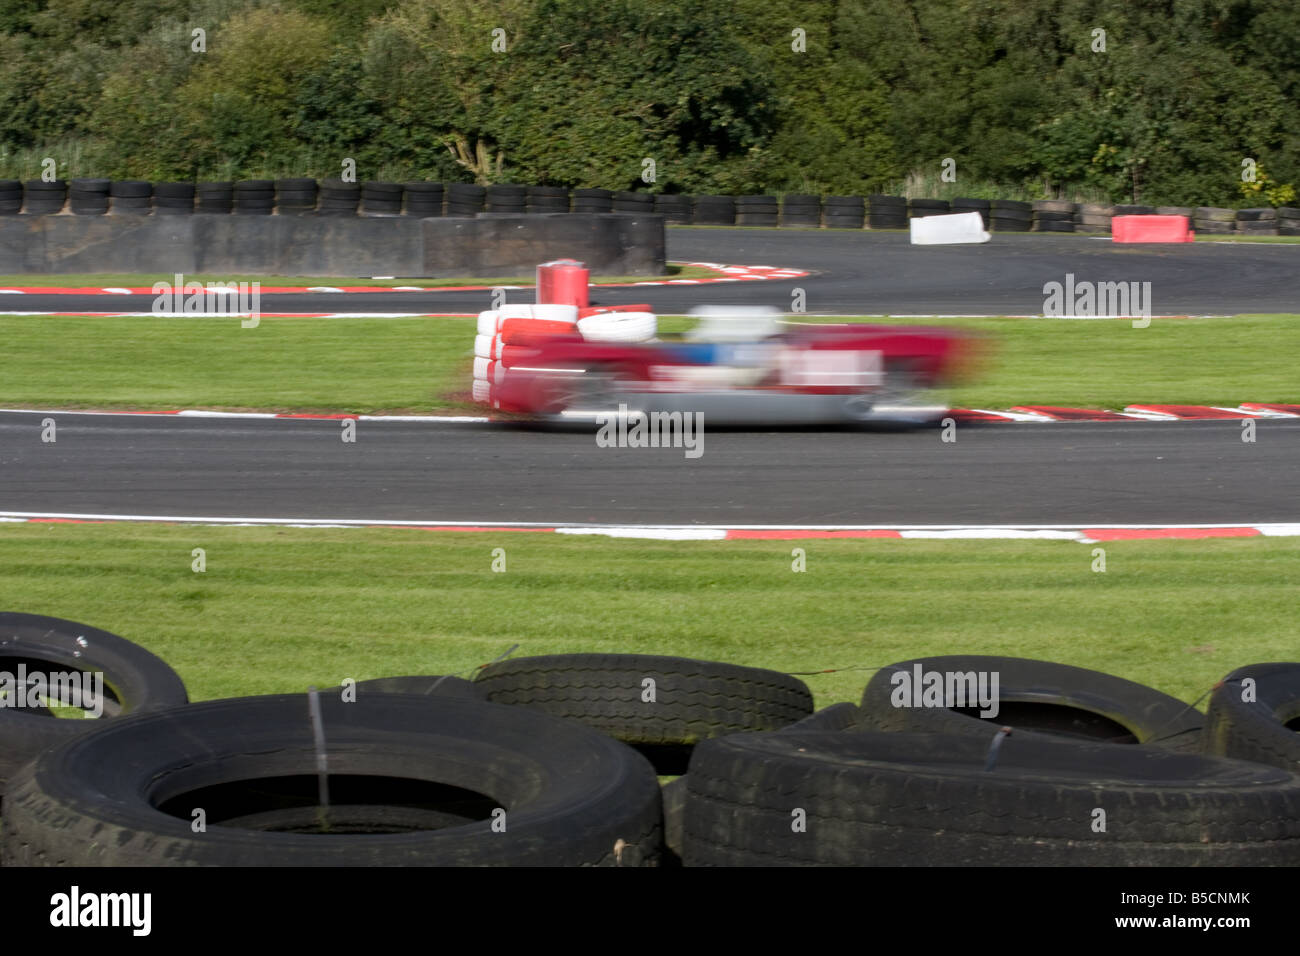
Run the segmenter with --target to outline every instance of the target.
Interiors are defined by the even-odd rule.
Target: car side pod
[[[983,228],[983,221],[979,212],[974,212],[934,216],[918,217],[910,220],[910,240],[912,244],[945,244],[982,243],[990,240],[991,234]]]

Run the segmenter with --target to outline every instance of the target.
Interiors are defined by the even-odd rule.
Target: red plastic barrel
[[[560,304],[584,308],[588,306],[589,271],[582,262],[569,259],[562,259],[540,264],[537,268],[537,290],[536,303],[541,304]]]

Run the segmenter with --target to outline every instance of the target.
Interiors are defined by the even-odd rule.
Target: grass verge
[[[367,413],[473,409],[468,393],[474,320],[450,318],[357,319],[263,318],[256,329],[241,329],[237,318],[137,318],[0,316],[0,334],[6,346],[6,374],[0,378],[0,407],[165,409],[208,408]],[[1130,320],[944,319],[942,324],[986,334],[992,350],[976,380],[937,395],[955,406],[1001,408],[1017,404],[1054,404],[1117,408],[1141,402],[1234,405],[1242,401],[1297,402],[1300,391],[1289,356],[1300,354],[1300,315],[1245,315],[1211,319],[1154,319],[1147,329],[1133,329]],[[666,316],[660,326],[666,334],[686,328],[690,319]],[[907,319],[909,323],[929,324],[941,320]]]
[[[333,686],[344,678],[470,672],[517,642],[515,656],[579,652],[630,652],[689,656],[794,672],[836,670],[804,677],[821,705],[858,698],[873,669],[914,656],[965,653],[1030,657],[1089,667],[1135,680],[1191,702],[1236,666],[1295,657],[1294,586],[1300,539],[1108,542],[1106,572],[1092,572],[1092,548],[1071,542],[874,540],[795,542],[807,550],[807,572],[791,572],[791,541],[662,542],[539,534],[137,525],[37,525],[0,525],[0,609],[65,617],[109,630],[146,646],[178,670],[195,700]],[[191,571],[192,548],[206,549],[206,572]],[[492,572],[492,548],[506,549],[506,572]]]

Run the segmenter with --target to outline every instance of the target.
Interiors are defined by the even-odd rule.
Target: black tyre
[[[808,731],[853,731],[861,729],[861,712],[857,705],[847,702],[831,705],[777,731],[781,733]]]
[[[948,201],[932,199],[914,199],[909,201],[908,208],[910,218],[948,213],[950,209]]]
[[[1039,220],[1034,222],[1033,227],[1033,231],[1042,232],[1058,232],[1071,233],[1076,231],[1074,221],[1063,221]]]
[[[660,848],[661,795],[651,767],[631,749],[585,727],[520,709],[442,697],[372,694],[348,704],[330,696],[320,698],[331,798],[328,812],[317,807],[316,756],[306,694],[214,701],[124,720],[51,751],[22,770],[13,780],[0,846],[6,865],[130,866],[227,865],[315,866],[468,865],[654,865]],[[206,814],[206,831],[191,830],[196,807]]]
[[[1238,222],[1247,221],[1274,221],[1277,217],[1276,210],[1271,207],[1262,207],[1258,208],[1245,208],[1236,210],[1236,218]]]
[[[1300,662],[1254,664],[1235,670],[1224,679],[1211,696],[1203,737],[1205,753],[1249,760],[1283,768],[1300,774]],[[1254,682],[1253,688],[1243,682],[1248,678]]]
[[[662,775],[683,774],[693,745],[706,738],[739,732],[778,729],[812,713],[812,694],[799,679],[774,671],[684,658],[627,654],[571,654],[512,659],[488,665],[475,680],[493,702],[525,707],[582,722],[639,749]]]
[[[886,731],[973,734],[987,740],[1000,726],[1011,725],[1017,732],[1121,744],[1149,744],[1192,752],[1197,750],[1204,716],[1183,702],[1141,684],[1096,671],[1051,662],[994,656],[942,656],[905,661],[880,669],[865,687],[861,705],[863,728]],[[965,707],[913,706],[904,689],[917,681],[918,668],[923,680],[925,674],[998,675],[997,713],[987,719],[979,716],[980,707],[968,700]]]
[[[1236,232],[1235,223],[1231,221],[1226,222],[1218,220],[1198,220],[1193,221],[1192,227],[1193,231],[1208,234],[1232,234]]]
[[[1151,206],[1138,204],[1116,204],[1114,207],[1114,215],[1118,216],[1137,215],[1151,215],[1155,213],[1155,208]]]
[[[1028,218],[1032,213],[1032,204],[1028,202],[1008,200],[991,200],[990,205],[990,210],[993,215],[1005,218]]]
[[[867,217],[867,225],[872,229],[909,229],[908,218],[899,216],[879,215],[873,213]]]
[[[870,194],[866,199],[872,207],[897,207],[901,210],[907,207],[908,202],[905,197],[895,196],[884,194]]]
[[[1170,866],[1295,865],[1300,862],[1300,777],[1276,768],[1201,755],[1063,742],[1012,734],[1002,741],[990,771],[988,740],[938,734],[804,732],[736,735],[703,742],[695,752],[687,778],[683,843],[685,865],[915,865]],[[1098,809],[1104,812],[1104,830],[1095,830]]]
[[[1035,210],[1032,217],[1034,222],[1074,222],[1074,212],[1065,211]]]
[[[369,692],[423,696],[448,696],[486,702],[488,698],[484,690],[472,681],[449,675],[433,675],[429,676],[404,676],[380,678],[358,682],[355,686],[359,700],[361,694]]]
[[[31,676],[78,672],[102,675],[104,698],[102,719],[57,718],[44,708],[33,710],[14,705],[0,707],[0,793],[7,779],[23,764],[54,745],[84,735],[109,721],[112,715],[144,712],[183,705],[188,699],[184,685],[174,670],[154,654],[120,636],[77,622],[47,616],[0,611],[0,672],[16,679],[20,665]]]
[[[990,229],[994,231],[1011,232],[1029,232],[1032,224],[1028,218],[1004,218],[997,215],[995,210],[989,220]]]
[[[1156,206],[1156,215],[1173,215],[1182,216],[1191,219],[1194,214],[1193,207]]]
[[[1198,220],[1207,220],[1231,223],[1236,221],[1236,210],[1223,207],[1196,207],[1194,211],[1194,217]]]
[[[153,187],[151,183],[146,181],[115,181],[110,184],[110,194],[114,199],[127,198],[150,198],[153,194]]]

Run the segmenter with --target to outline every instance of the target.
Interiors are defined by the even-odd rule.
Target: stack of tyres
[[[790,228],[818,228],[821,224],[821,196],[811,194],[787,194],[782,198],[779,226]]]
[[[196,187],[194,183],[186,182],[161,182],[153,184],[153,203],[155,215],[191,215],[194,211]]]
[[[307,178],[287,178],[276,181],[276,211],[278,215],[302,215],[315,212],[318,196],[318,187],[315,179]]]
[[[908,216],[907,201],[904,197],[881,194],[873,194],[867,197],[867,225],[872,229],[908,229]]]
[[[401,183],[369,181],[362,184],[360,196],[361,200],[360,215],[373,217],[378,216],[390,217],[400,215],[402,203],[403,187]]]
[[[616,191],[612,196],[611,208],[613,212],[632,213],[650,213],[654,211],[654,197],[651,193],[632,191]]]
[[[723,225],[730,226],[735,224],[736,208],[734,198],[730,196],[704,195],[697,195],[694,202],[693,223],[699,225]]]
[[[439,182],[411,182],[405,184],[403,214],[409,217],[421,218],[438,217],[443,216],[444,186]]]
[[[1026,232],[1030,231],[1032,220],[1032,205],[1027,202],[1004,200],[992,200],[990,210],[990,227],[993,231],[1012,232]]]
[[[1194,216],[1194,209],[1191,207],[1169,206],[1157,206],[1155,209],[1157,215],[1182,216],[1189,220],[1189,225]]]
[[[451,183],[446,186],[445,192],[446,198],[446,215],[450,217],[473,217],[484,211],[486,188],[480,185],[461,183]]]
[[[352,216],[356,214],[360,196],[360,184],[338,180],[323,180],[319,186],[318,215],[327,216]]]
[[[1149,205],[1139,204],[1117,204],[1114,208],[1114,216],[1155,215],[1155,207]]]
[[[1081,233],[1109,233],[1111,229],[1111,223],[1114,213],[1114,207],[1110,205],[1094,204],[1079,204],[1074,214],[1074,231]]]
[[[1196,207],[1191,225],[1192,231],[1199,234],[1216,235],[1233,234],[1236,230],[1236,213],[1233,209],[1222,207]]]
[[[235,182],[233,193],[233,212],[238,215],[269,215],[274,211],[275,199],[275,184],[273,180],[246,180]]]
[[[1294,207],[1280,207],[1276,209],[1279,235],[1294,236],[1300,235],[1300,208]]]
[[[32,180],[25,183],[23,212],[28,215],[45,215],[59,213],[65,204],[67,192],[67,182],[63,180],[46,181],[42,180]]]
[[[1032,229],[1037,232],[1074,232],[1075,203],[1061,200],[1041,200],[1032,202]]]
[[[153,185],[146,181],[115,181],[110,185],[111,212],[116,215],[146,215],[150,213],[152,206]]]
[[[862,229],[865,218],[866,206],[861,196],[826,196],[823,201],[822,214],[823,225],[828,228]]]
[[[951,211],[947,200],[916,198],[908,201],[908,218],[915,218],[947,214]]]
[[[1259,208],[1246,208],[1237,210],[1236,219],[1236,231],[1241,234],[1254,235],[1278,235],[1278,223],[1276,211],[1273,207],[1261,207]]]
[[[690,224],[692,219],[693,196],[666,194],[657,194],[654,198],[654,213],[665,216],[665,223],[680,224]]]
[[[573,190],[572,213],[607,213],[612,211],[613,192],[607,189],[599,188],[581,188]]]
[[[974,211],[980,213],[984,229],[989,229],[990,207],[990,200],[965,197],[957,197],[950,201],[950,212],[955,213],[965,213]]]
[[[486,187],[486,212],[496,214],[524,214],[526,210],[526,197],[527,187],[515,184],[494,184]]]
[[[736,208],[736,226],[754,226],[775,227],[778,223],[778,202],[776,196],[741,196],[735,198]]]
[[[69,209],[75,215],[102,215],[107,213],[109,206],[109,190],[112,182],[108,179],[85,178],[70,180]]]
[[[233,202],[234,183],[229,181],[218,182],[198,182],[197,187],[197,203],[196,212],[202,214],[231,214]]]
[[[558,213],[569,213],[570,205],[569,191],[566,187],[550,186],[531,186],[527,188],[526,199],[526,211],[531,214]]]
[[[18,215],[22,206],[23,192],[21,180],[0,180],[0,215]]]

